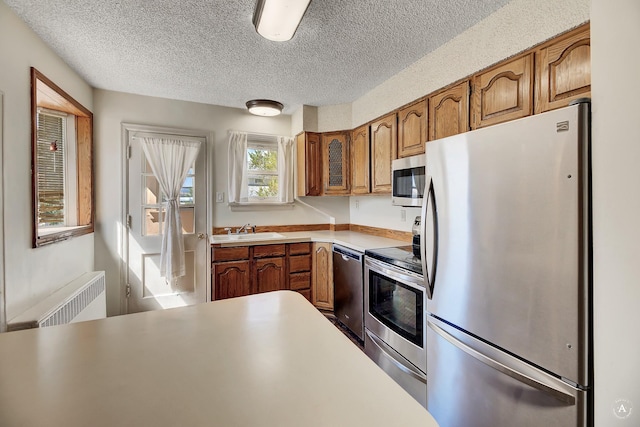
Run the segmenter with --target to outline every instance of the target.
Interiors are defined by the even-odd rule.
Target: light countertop
[[[250,233],[246,236],[247,238],[241,241],[233,240],[223,240],[225,235],[212,235],[210,239],[210,244],[219,244],[223,247],[242,246],[261,244],[293,243],[298,242],[326,242],[339,244],[358,251],[363,252],[368,249],[387,247],[393,247],[410,245],[411,243],[404,241],[387,238],[359,232],[349,231],[302,231],[298,232],[286,232],[278,233],[284,237],[275,239],[261,240],[251,240]],[[222,236],[222,240],[218,238]]]
[[[353,426],[412,426],[429,427],[437,425],[429,413],[379,368],[301,296],[294,292],[280,291],[202,304],[194,306],[114,317],[101,320],[0,334],[0,425],[5,426],[206,426],[324,427]]]

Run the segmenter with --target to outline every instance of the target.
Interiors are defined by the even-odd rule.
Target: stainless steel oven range
[[[426,295],[420,259],[415,257],[411,246],[366,250],[365,258],[365,353],[410,394],[426,408]]]

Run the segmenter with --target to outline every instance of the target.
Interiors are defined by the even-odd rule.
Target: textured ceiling
[[[302,104],[318,106],[351,102],[504,5],[510,0],[312,0],[293,39],[279,43],[264,39],[255,32],[252,22],[255,0],[4,0],[43,40],[93,87],[110,90],[241,108],[248,99],[263,98],[278,100],[284,104],[286,113],[292,113]]]

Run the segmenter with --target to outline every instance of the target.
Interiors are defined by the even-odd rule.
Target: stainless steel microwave
[[[397,159],[392,161],[392,204],[399,206],[422,206],[423,196],[425,184],[425,172],[426,154]]]

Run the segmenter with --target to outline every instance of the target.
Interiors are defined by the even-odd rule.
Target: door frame
[[[205,194],[207,194],[205,209],[207,234],[207,240],[212,229],[211,206],[211,198],[209,194],[210,183],[209,172],[212,160],[208,154],[208,147],[213,138],[213,132],[207,131],[182,128],[167,127],[130,123],[122,122],[121,128],[122,191],[120,229],[120,300],[120,314],[128,314],[128,299],[127,295],[128,273],[128,244],[129,234],[127,226],[127,217],[129,210],[128,202],[129,170],[128,166],[129,154],[128,143],[130,135],[137,132],[152,133],[161,133],[179,135],[190,137],[201,138],[205,140],[204,148],[205,166]],[[205,274],[206,280],[206,301],[211,301],[211,274]],[[211,266],[211,250],[206,250],[206,258],[205,265]]]

